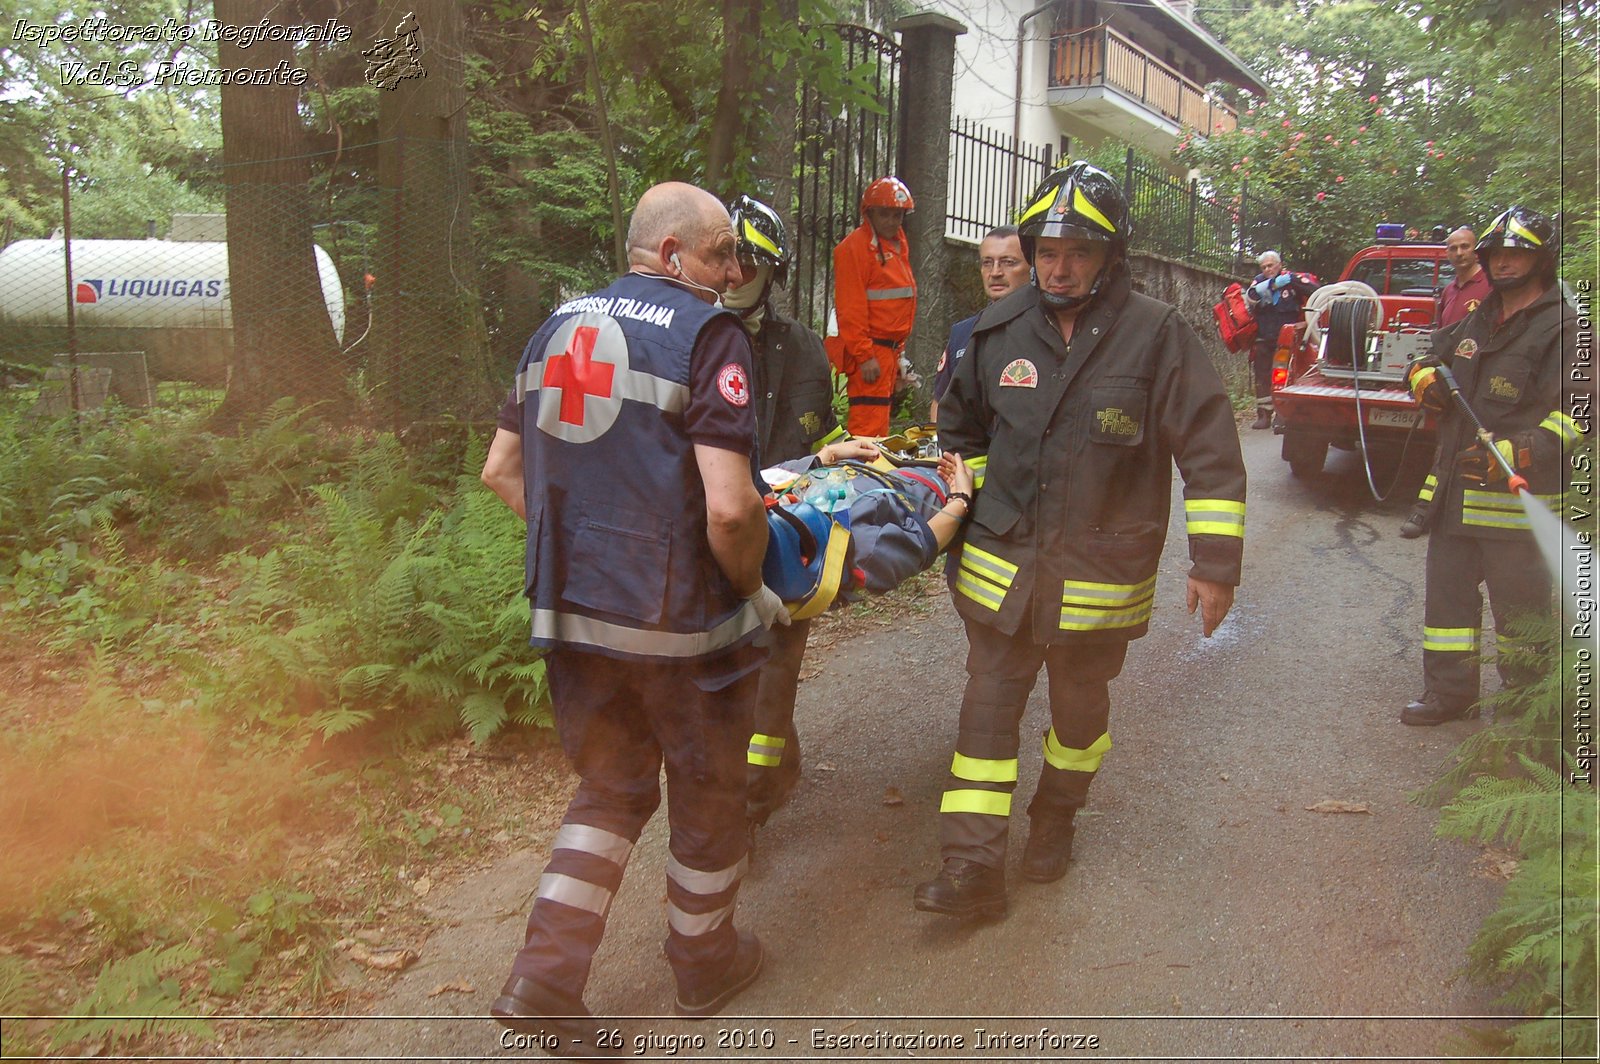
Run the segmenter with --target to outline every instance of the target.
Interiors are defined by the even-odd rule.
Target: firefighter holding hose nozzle
[[[1548,613],[1552,579],[1533,538],[1523,498],[1530,494],[1552,506],[1559,505],[1565,456],[1587,430],[1593,382],[1577,365],[1577,316],[1556,285],[1557,231],[1549,219],[1528,208],[1514,205],[1497,216],[1476,246],[1477,255],[1494,291],[1471,315],[1435,333],[1432,357],[1417,361],[1410,373],[1410,388],[1420,403],[1441,413],[1440,448],[1430,477],[1440,508],[1427,552],[1423,651],[1424,693],[1403,708],[1400,720],[1406,725],[1429,726],[1477,714],[1482,605],[1480,585],[1486,586],[1499,649],[1507,647],[1509,621],[1520,613]],[[1509,687],[1533,681],[1502,654],[1496,658],[1502,681]]]

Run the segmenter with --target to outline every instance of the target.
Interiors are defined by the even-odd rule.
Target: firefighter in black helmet
[[[954,916],[999,915],[1006,910],[1004,865],[1017,771],[1020,719],[1042,664],[1049,674],[1051,725],[1043,734],[1044,768],[1028,810],[1032,826],[1021,864],[1024,878],[1049,883],[1066,873],[1079,808],[1110,744],[1108,683],[1120,672],[1128,642],[1146,633],[1155,598],[1157,567],[1168,524],[1173,459],[1182,468],[1190,554],[1188,608],[1201,607],[1207,636],[1225,619],[1239,578],[1244,528],[1245,472],[1229,399],[1194,331],[1172,307],[1132,291],[1127,261],[1129,211],[1117,181],[1080,161],[1051,174],[1032,196],[1017,225],[1036,280],[985,309],[938,409],[940,446],[965,456],[984,479],[962,537],[951,549],[949,584],[969,640],[966,682],[949,782],[941,803],[941,872],[914,890],[915,908]]]
[[[784,286],[791,256],[784,224],[772,207],[745,194],[728,203],[744,281],[728,292],[723,302],[740,316],[752,339],[758,460],[763,467],[803,458],[844,436],[831,407],[832,387],[826,351],[816,333],[774,308],[770,293]],[[771,654],[759,675],[754,724],[747,755],[747,816],[751,830],[762,825],[785,801],[800,776],[800,747],[793,719],[799,674],[811,622],[802,619],[769,634]]]
[[[1578,363],[1577,316],[1556,285],[1557,231],[1549,219],[1528,208],[1513,205],[1495,218],[1475,248],[1493,290],[1472,314],[1433,335],[1433,357],[1414,366],[1409,382],[1419,402],[1441,412],[1440,445],[1432,474],[1439,510],[1427,551],[1423,655],[1424,693],[1401,709],[1402,724],[1428,726],[1477,714],[1483,585],[1487,587],[1499,650],[1509,646],[1508,626],[1520,614],[1549,614],[1552,577],[1538,554],[1524,506],[1489,447],[1493,447],[1548,507],[1559,509],[1567,453],[1581,441],[1593,399],[1592,375]],[[1450,396],[1440,366],[1448,366],[1463,397],[1491,436],[1486,442]],[[1495,660],[1503,683],[1515,685],[1534,679],[1502,653]]]

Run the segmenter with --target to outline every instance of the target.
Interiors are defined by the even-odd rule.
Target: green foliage
[[[186,1034],[201,1037],[212,1036],[211,1024],[195,1017],[196,1004],[185,1000],[182,988],[171,973],[198,960],[200,951],[190,945],[152,947],[103,966],[91,991],[72,1005],[66,1014],[74,1018],[63,1023],[53,1031],[50,1046],[52,1051],[77,1043],[104,1040],[111,1047],[154,1033]]]
[[[1231,8],[1201,8],[1201,16],[1219,37],[1261,74],[1273,93],[1266,102],[1243,102],[1235,89],[1223,92],[1243,107],[1238,130],[1182,142],[1174,157],[1201,166],[1224,200],[1238,196],[1242,186],[1286,202],[1295,243],[1283,250],[1291,264],[1331,277],[1354,250],[1370,242],[1376,221],[1403,222],[1423,230],[1437,224],[1482,226],[1499,209],[1518,200],[1554,214],[1560,192],[1551,179],[1567,160],[1579,159],[1580,174],[1564,176],[1570,187],[1593,187],[1593,122],[1580,131],[1553,101],[1594,99],[1594,20],[1564,18],[1553,5],[1476,5],[1467,0],[1424,0],[1411,6],[1365,0],[1257,0]],[[1593,206],[1577,205],[1567,229],[1574,246],[1593,247]]]
[[[1600,943],[1596,904],[1600,857],[1595,831],[1596,793],[1591,783],[1581,782],[1571,756],[1563,757],[1560,737],[1567,727],[1562,686],[1576,660],[1558,655],[1559,637],[1551,622],[1518,625],[1522,648],[1512,651],[1521,666],[1539,666],[1541,679],[1533,685],[1505,692],[1489,702],[1497,721],[1458,747],[1449,771],[1417,797],[1434,803],[1449,798],[1441,812],[1438,834],[1483,844],[1498,843],[1512,847],[1521,858],[1497,909],[1482,925],[1469,950],[1469,973],[1479,981],[1503,985],[1502,1003],[1539,1019],[1513,1024],[1496,1047],[1503,1054],[1528,1059],[1583,1052],[1594,1047],[1597,1030],[1591,1012],[1597,992],[1597,947]]]
[[[274,405],[238,436],[218,436],[191,422],[154,414],[147,420],[106,419],[75,439],[67,423],[27,425],[18,416],[0,417],[0,543],[15,553],[0,553],[0,615],[37,622],[48,644],[61,651],[84,647],[188,675],[200,703],[223,719],[327,738],[367,726],[402,736],[435,735],[459,726],[480,742],[508,723],[549,724],[543,664],[527,647],[528,605],[518,592],[524,525],[469,473],[449,479],[432,470],[463,461],[451,446],[409,453],[391,433],[336,432],[286,400]],[[466,469],[481,467],[485,446],[477,440],[465,454]]]

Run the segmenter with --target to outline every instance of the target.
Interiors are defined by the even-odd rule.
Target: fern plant
[[[1597,964],[1600,941],[1597,901],[1600,891],[1600,856],[1596,836],[1597,794],[1570,754],[1562,752],[1562,736],[1568,733],[1563,685],[1575,674],[1577,647],[1560,654],[1560,632],[1548,620],[1518,626],[1520,666],[1538,669],[1539,681],[1487,699],[1496,721],[1459,746],[1441,778],[1414,798],[1433,804],[1442,803],[1438,834],[1483,844],[1498,843],[1514,848],[1521,858],[1496,911],[1485,920],[1469,949],[1468,973],[1477,980],[1504,986],[1501,1001],[1529,1018],[1508,1028],[1498,1050],[1527,1060],[1592,1053],[1598,1043],[1594,1004],[1600,991]]]
[[[101,970],[92,989],[68,1010],[69,1018],[53,1031],[50,1043],[51,1051],[76,1043],[105,1040],[108,1048],[155,1033],[186,1034],[209,1039],[212,1035],[211,1024],[193,1014],[193,1006],[184,1000],[182,989],[171,973],[199,960],[199,949],[185,945],[149,948],[132,955],[106,964]]]
[[[300,539],[255,558],[240,554],[230,561],[241,583],[222,615],[222,628],[233,634],[230,650],[205,684],[213,707],[251,706],[258,718],[288,729],[306,724],[327,738],[374,722],[410,736],[435,735],[461,724],[481,742],[509,721],[549,723],[543,667],[527,646],[528,606],[518,593],[523,525],[478,483],[463,477],[448,508],[436,508],[415,522],[399,516],[388,523],[372,493],[324,485],[313,486],[312,522]]]

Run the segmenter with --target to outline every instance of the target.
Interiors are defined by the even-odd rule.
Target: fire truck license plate
[[[1422,416],[1421,411],[1393,410],[1377,407],[1372,407],[1367,410],[1367,420],[1369,425],[1390,427],[1409,428],[1419,424]]]

